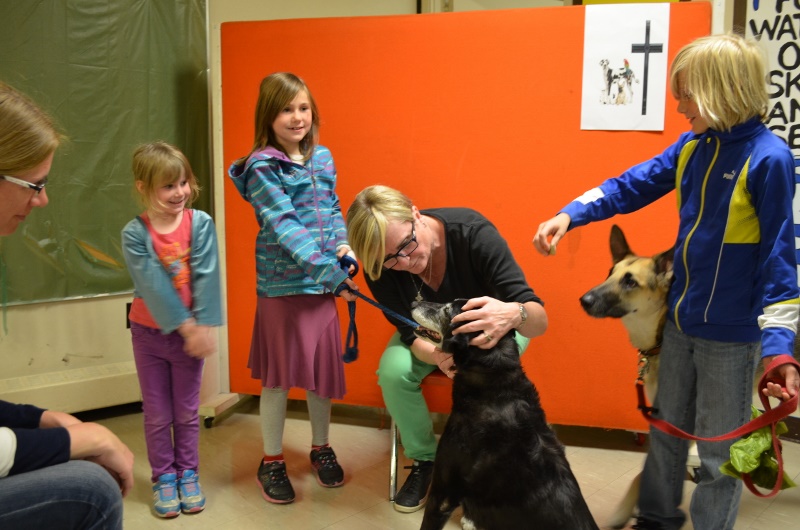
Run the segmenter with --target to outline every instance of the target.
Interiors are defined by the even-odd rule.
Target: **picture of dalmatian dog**
[[[631,68],[627,59],[623,59],[624,66],[619,68],[614,69],[610,67],[610,63],[608,59],[603,59],[599,62],[602,72],[602,85],[600,100],[601,104],[623,105],[633,103],[634,96],[633,85],[640,82]]]

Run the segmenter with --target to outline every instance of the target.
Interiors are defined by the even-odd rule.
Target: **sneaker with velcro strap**
[[[344,475],[342,467],[338,463],[336,456],[333,450],[330,446],[324,446],[317,449],[313,449],[310,453],[310,458],[318,483],[324,487],[337,487],[342,485],[344,480]]]
[[[172,518],[178,516],[181,512],[181,506],[178,494],[177,473],[166,473],[159,476],[157,481],[152,485],[153,495],[153,506],[154,512],[158,517],[165,518]]]
[[[196,513],[201,511],[205,508],[206,499],[203,493],[198,480],[200,476],[193,470],[185,470],[178,482],[178,491],[182,513]]]
[[[295,493],[287,475],[285,461],[278,461],[264,462],[262,458],[257,474],[257,480],[261,488],[263,497],[269,502],[280,504],[287,504],[293,502],[295,498]]]

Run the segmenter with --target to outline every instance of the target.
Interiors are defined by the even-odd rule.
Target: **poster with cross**
[[[669,4],[616,4],[612,5],[590,5],[586,7],[584,37],[581,130],[633,130],[660,131],[664,129],[664,118],[668,71],[667,57],[669,26]]]

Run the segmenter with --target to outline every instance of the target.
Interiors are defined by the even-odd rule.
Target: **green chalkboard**
[[[48,185],[49,205],[32,213],[14,235],[0,239],[0,303],[14,304],[105,295],[133,290],[122,256],[119,237],[121,228],[139,212],[132,185],[131,156],[137,144],[161,139],[177,145],[187,155],[204,190],[195,206],[210,212],[211,198],[208,91],[206,45],[206,0],[116,0],[110,3],[93,0],[51,0],[44,2],[0,1],[0,79],[30,96],[53,116],[67,138],[55,157]]]

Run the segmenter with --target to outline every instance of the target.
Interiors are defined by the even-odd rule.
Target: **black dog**
[[[425,510],[421,530],[442,529],[456,506],[463,505],[464,527],[485,530],[532,529],[555,530],[598,530],[565,456],[564,448],[548,425],[535,388],[523,371],[513,331],[500,339],[494,348],[486,350],[467,344],[476,334],[452,334],[451,318],[460,313],[465,300],[456,300],[450,304],[415,303],[411,315],[422,327],[416,331],[417,336],[434,344],[443,351],[452,354],[457,370],[453,384],[453,407],[437,449],[431,488]]]

